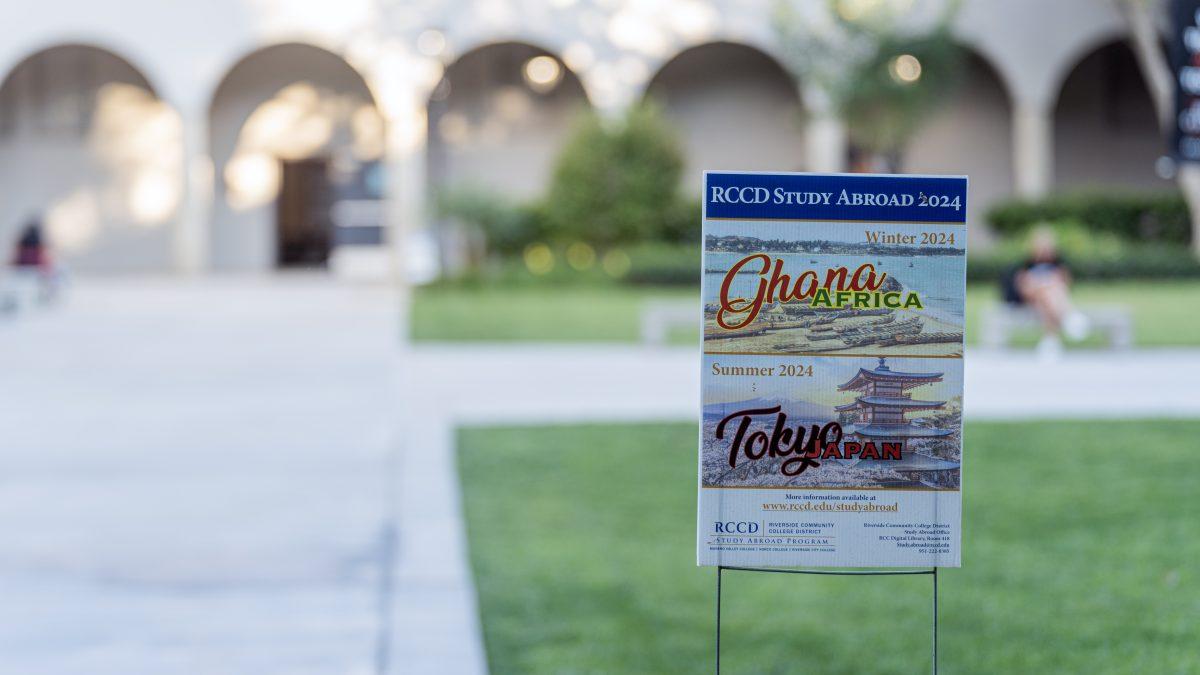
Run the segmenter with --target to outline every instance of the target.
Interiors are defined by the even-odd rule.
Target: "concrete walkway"
[[[398,300],[384,289],[338,285],[316,276],[268,279],[100,281],[76,288],[67,306],[0,323],[0,423],[5,432],[0,458],[0,673],[482,673],[487,669],[467,556],[454,458],[454,429],[463,424],[694,419],[699,402],[698,360],[693,348],[651,349],[628,345],[480,345],[399,347]],[[970,418],[1200,416],[1200,351],[1073,354],[1052,367],[1023,356],[971,352],[967,361],[967,414]]]
[[[556,344],[476,345],[464,346],[415,346],[409,359],[418,386],[435,388],[438,406],[451,416],[467,422],[542,421],[649,418],[689,419],[696,416],[699,404],[699,361],[695,348],[651,349],[612,344],[584,346]],[[1027,352],[997,352],[971,349],[966,357],[965,415],[972,419],[1142,417],[1146,416],[1200,416],[1200,398],[1195,383],[1200,375],[1200,350],[1178,349],[1117,352],[1090,351],[1069,353],[1056,363],[1044,363]]]
[[[380,574],[387,552],[389,464],[394,458],[395,305],[388,292],[332,285],[325,279],[300,277],[276,280],[118,281],[80,283],[62,307],[0,322],[0,563],[0,673],[100,675],[320,673],[374,673],[383,611]]]

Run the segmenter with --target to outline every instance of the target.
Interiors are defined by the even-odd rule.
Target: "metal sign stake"
[[[928,575],[932,577],[932,618],[931,622],[932,642],[932,674],[937,675],[938,671],[938,568],[910,570],[851,570],[845,571],[825,570],[787,569],[757,568],[730,566],[717,566],[716,629],[716,653],[715,668],[716,674],[720,675],[721,655],[721,620],[722,598],[722,579],[724,570],[751,572],[839,576],[901,576]]]

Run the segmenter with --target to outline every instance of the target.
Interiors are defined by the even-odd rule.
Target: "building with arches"
[[[338,271],[400,272],[413,243],[432,227],[431,194],[473,185],[524,199],[543,186],[557,149],[580,109],[615,115],[641,99],[655,100],[679,129],[689,156],[684,185],[697,191],[702,168],[834,171],[846,169],[846,136],[811,83],[801,82],[785,66],[772,22],[773,0],[674,0],[658,3],[580,0],[428,0],[423,2],[234,0],[168,5],[148,0],[117,0],[103,4],[50,0],[8,17],[11,37],[0,48],[0,235],[5,242],[29,219],[41,218],[62,258],[79,272],[179,272],[259,271],[327,263]],[[973,236],[986,235],[979,216],[996,199],[1092,186],[1170,189],[1153,168],[1164,147],[1149,95],[1129,48],[1125,23],[1113,5],[1086,0],[965,0],[953,32],[971,54],[965,86],[920,131],[904,158],[903,171],[966,173],[972,177]]]

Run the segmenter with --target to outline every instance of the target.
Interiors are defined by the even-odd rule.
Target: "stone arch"
[[[427,105],[427,181],[432,191],[480,190],[505,194],[508,198],[525,199],[540,196],[548,181],[557,155],[575,123],[577,115],[591,106],[580,78],[550,51],[525,42],[506,41],[484,44],[462,54],[446,67],[441,82],[434,88]]]
[[[806,161],[803,122],[804,112],[797,81],[778,61],[758,48],[739,43],[722,41],[702,44],[682,51],[662,66],[647,85],[645,98],[662,106],[665,114],[680,131],[687,156],[683,180],[685,192],[696,194],[701,190],[702,171],[726,169],[789,171],[804,170]]]
[[[215,89],[209,105],[209,150],[214,170],[214,198],[210,259],[216,269],[267,269],[278,266],[322,267],[344,249],[356,246],[378,247],[385,240],[382,213],[383,187],[384,121],[374,95],[363,76],[338,54],[307,43],[291,42],[262,47],[242,57],[228,70]]]
[[[161,100],[143,72],[124,57],[103,47],[82,43],[64,43],[43,48],[20,61],[0,83],[0,248],[6,249],[30,220],[41,220],[53,254],[75,270],[89,272],[161,271],[170,268],[172,261],[171,225],[182,197],[182,131],[177,113]]]
[[[1166,147],[1150,94],[1143,79],[1135,55],[1126,41],[1118,39],[1099,45],[1080,58],[1063,79],[1054,108],[1054,185],[1059,190],[1102,188],[1169,189],[1171,184],[1156,174],[1155,161],[1165,153]]]
[[[909,142],[903,157],[903,170],[908,173],[965,174],[970,177],[970,193],[968,217],[972,233],[982,232],[983,216],[992,204],[1014,194],[1013,138],[1012,132],[1013,101],[1005,82],[998,70],[977,52],[969,50],[960,86],[937,109]]]

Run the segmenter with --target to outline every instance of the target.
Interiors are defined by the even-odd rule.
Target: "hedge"
[[[1128,246],[1114,257],[1101,258],[1072,257],[1067,253],[1067,262],[1074,278],[1082,280],[1200,278],[1200,262],[1185,248],[1156,245]],[[968,257],[967,280],[974,282],[998,283],[1002,276],[1008,273],[1023,261],[1021,256],[1001,253]]]
[[[1091,257],[1064,252],[1074,279],[1085,281],[1098,281],[1124,279],[1147,279],[1200,278],[1200,263],[1186,247],[1149,244],[1123,246],[1120,251],[1101,257]],[[631,262],[630,270],[622,280],[626,283],[654,285],[696,285],[699,280],[700,252],[698,246],[681,245],[638,245],[627,249]],[[995,283],[1025,260],[1022,251],[1011,249],[968,257],[967,277],[970,282]]]
[[[697,285],[701,277],[701,251],[699,245],[641,244],[628,249],[631,265],[623,280],[628,283],[642,285],[678,285],[682,286]]]
[[[1048,222],[1076,221],[1095,231],[1108,232],[1132,241],[1148,241],[1187,245],[1191,240],[1191,226],[1188,208],[1180,193],[1078,193],[1053,196],[1038,200],[1013,200],[1000,203],[989,210],[986,217],[994,232],[1007,236],[1020,235],[1035,225]]]

